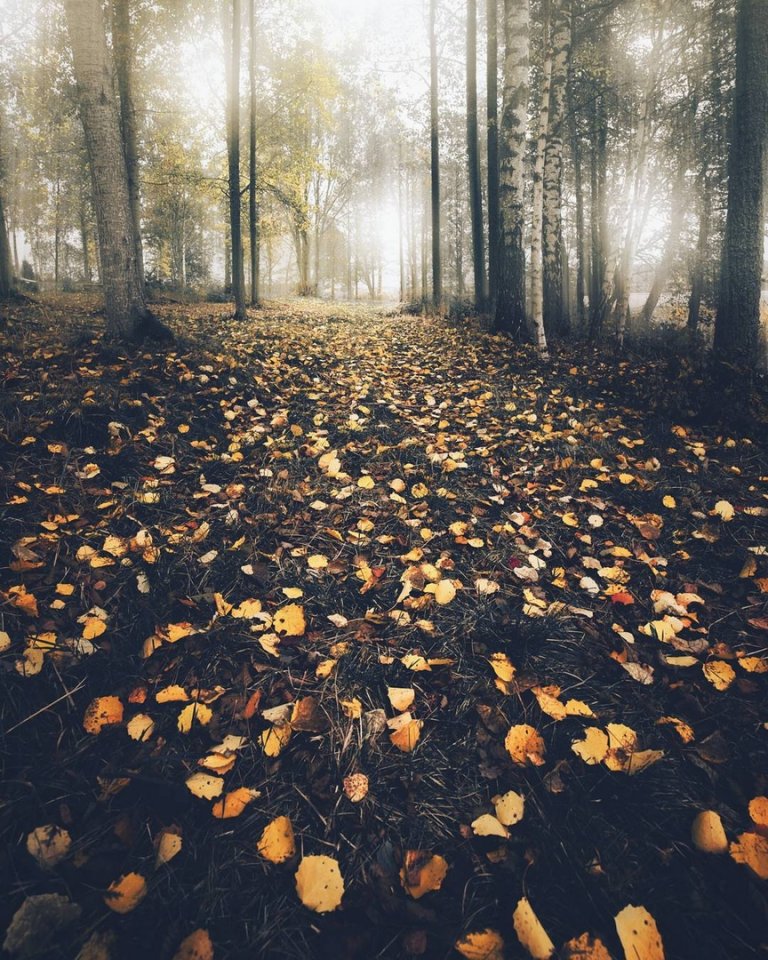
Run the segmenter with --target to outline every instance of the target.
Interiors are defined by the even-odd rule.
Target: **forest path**
[[[464,326],[357,306],[292,303],[272,306],[239,325],[207,306],[159,309],[187,340],[171,354],[103,351],[97,341],[57,343],[53,327],[73,315],[66,303],[3,347],[1,545],[4,632],[0,698],[8,801],[0,813],[9,891],[0,920],[8,921],[26,895],[65,892],[83,911],[46,956],[73,957],[95,923],[118,960],[155,941],[158,957],[173,957],[183,937],[200,926],[210,931],[217,957],[445,957],[463,934],[488,928],[503,935],[509,958],[522,956],[510,917],[526,894],[557,946],[588,930],[621,956],[612,917],[628,903],[644,904],[655,916],[670,958],[757,957],[763,889],[747,867],[693,850],[689,832],[697,810],[716,808],[732,841],[747,830],[756,871],[765,867],[747,805],[766,790],[766,450],[753,438],[713,434],[621,406],[611,365],[564,353],[546,368],[504,339]],[[346,888],[342,909],[321,917],[302,906],[293,881],[300,858],[318,854],[337,859]],[[49,823],[68,832],[72,845],[50,873],[40,869],[25,848],[26,833]],[[266,826],[280,816],[290,817],[298,851],[283,864],[270,864],[255,847]],[[125,873],[144,878],[147,895],[121,918],[105,906],[103,891]],[[524,798],[524,816],[508,828],[493,819],[493,798],[512,791]],[[157,867],[155,847],[170,829],[182,836],[181,854]],[[624,366],[619,372],[626,385],[655,371]],[[591,727],[591,752],[579,746]]]

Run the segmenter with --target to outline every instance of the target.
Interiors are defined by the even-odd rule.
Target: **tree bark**
[[[240,159],[240,71],[241,49],[241,0],[232,0],[232,14],[228,93],[228,168],[230,225],[232,260],[232,289],[235,302],[235,319],[244,320],[247,316],[244,271],[241,214]]]
[[[484,309],[486,298],[486,278],[484,244],[484,231],[478,131],[477,70],[477,0],[467,0],[467,140],[471,214],[475,304],[478,309]]]
[[[8,236],[2,193],[0,193],[0,298],[8,298],[12,292],[13,284],[13,277],[11,249]]]
[[[590,232],[591,238],[590,307],[589,333],[591,341],[597,340],[602,333],[608,313],[610,286],[610,279],[607,272],[607,252],[606,247],[608,234],[606,192],[607,147],[608,123],[604,89],[594,95],[592,117],[592,143],[590,172],[591,216]]]
[[[508,332],[517,340],[524,336],[526,318],[524,228],[524,177],[529,75],[529,0],[505,0],[505,36],[506,40],[503,108],[500,141],[500,192],[501,232],[498,293],[495,318],[496,329]]]
[[[255,0],[249,0],[249,225],[251,284],[251,305],[258,306],[260,299],[260,245],[259,212],[257,189],[257,140],[256,117],[256,17]]]
[[[488,259],[489,303],[492,311],[495,305],[498,288],[500,229],[499,170],[498,90],[498,0],[486,0],[487,30],[487,149],[488,175]]]
[[[431,143],[431,210],[432,232],[432,289],[434,310],[440,311],[442,306],[441,221],[440,201],[441,197],[440,181],[439,134],[437,37],[436,30],[437,0],[430,0],[430,113]]]
[[[100,253],[101,275],[104,291],[108,337],[124,339],[172,339],[170,331],[155,319],[147,309],[136,251],[137,247],[128,186],[128,179],[117,104],[114,94],[114,73],[112,60],[108,50],[100,0],[66,0],[65,9],[73,56],[73,67],[78,90],[78,98],[91,174]]]
[[[543,212],[543,301],[544,325],[549,337],[566,333],[569,324],[563,300],[563,239],[562,214],[563,145],[564,125],[571,33],[570,0],[555,0],[552,37],[552,59],[549,116],[549,129],[546,141],[543,176],[544,207]]]
[[[552,49],[550,43],[550,0],[544,0],[542,7],[543,11],[543,53],[544,57],[540,96],[539,125],[533,173],[533,182],[530,273],[531,279],[531,317],[539,351],[544,357],[547,353],[547,341],[544,323],[543,304],[543,278],[542,243],[544,191],[543,186],[545,157],[549,128],[550,95],[552,71]]]
[[[768,163],[768,4],[763,0],[739,0],[737,25],[737,60],[732,139],[729,156],[728,208],[723,253],[721,284],[715,328],[714,350],[719,360],[750,368],[756,364],[760,319]]]
[[[136,244],[136,256],[143,289],[145,284],[143,249],[141,235],[140,172],[138,153],[138,136],[136,112],[133,88],[134,52],[131,33],[129,0],[112,0],[112,35],[116,77],[120,103],[120,119],[128,182],[128,187]]]

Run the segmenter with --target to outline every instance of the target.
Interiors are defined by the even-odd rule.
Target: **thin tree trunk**
[[[566,96],[571,35],[570,0],[555,0],[552,37],[552,65],[548,135],[546,139],[543,179],[544,204],[543,215],[543,302],[544,324],[549,337],[566,333],[569,325],[562,294],[563,288],[562,254],[563,244],[562,209],[563,148]]]
[[[232,286],[235,305],[235,319],[243,320],[247,317],[244,272],[241,212],[240,161],[240,70],[241,48],[241,0],[232,0],[231,51],[228,91],[228,163],[232,264]]]
[[[140,188],[140,170],[138,154],[138,133],[135,102],[133,92],[134,55],[130,19],[130,0],[112,0],[112,13],[113,45],[116,77],[120,103],[121,128],[128,180],[128,187],[136,244],[136,255],[142,288],[145,286],[145,277],[141,227]]]
[[[699,325],[701,306],[705,283],[705,274],[709,241],[711,213],[710,208],[710,193],[708,187],[708,178],[705,173],[702,194],[700,201],[701,206],[699,220],[699,230],[693,270],[687,324],[687,331],[692,339],[697,335]]]
[[[768,164],[768,6],[764,0],[739,0],[737,26],[737,60],[732,139],[729,157],[728,209],[724,244],[720,294],[716,318],[714,348],[718,359],[749,367],[756,365],[760,320]]]
[[[12,291],[13,285],[13,272],[12,268],[11,251],[6,224],[2,193],[0,193],[0,297],[5,298],[9,297]]]
[[[102,282],[104,288],[107,336],[125,339],[171,339],[170,331],[153,317],[146,305],[136,253],[137,249],[118,108],[115,98],[113,63],[107,46],[105,28],[100,0],[65,0],[65,10],[72,50],[79,105],[92,179],[94,203],[98,231]]]
[[[441,198],[440,183],[439,134],[437,39],[436,30],[437,0],[430,0],[430,113],[431,143],[431,210],[432,232],[432,289],[434,309],[439,312],[442,306],[441,221],[440,202]]]
[[[486,278],[484,244],[484,232],[478,130],[477,71],[477,0],[467,0],[467,128],[468,164],[470,195],[475,302],[477,308],[483,309],[486,299]]]
[[[505,35],[506,39],[504,97],[500,143],[500,187],[501,233],[498,294],[496,308],[495,325],[497,329],[507,331],[518,340],[524,335],[526,316],[524,230],[524,176],[529,74],[529,0],[505,0]]]
[[[399,250],[399,294],[401,303],[405,301],[406,297],[405,254],[404,241],[405,243],[405,229],[403,205],[403,148],[401,139],[398,145],[398,164],[397,168],[398,188],[398,228]]]
[[[600,90],[594,98],[592,121],[592,143],[590,177],[591,185],[591,230],[590,339],[597,340],[603,332],[608,311],[610,282],[607,271],[607,222],[606,183],[607,151],[607,115],[604,90]]]
[[[573,160],[574,176],[577,253],[576,296],[576,316],[580,332],[584,331],[587,322],[586,303],[588,259],[585,230],[583,172],[582,161],[582,147],[572,95],[572,84],[569,80],[569,111],[571,134],[571,152]]]
[[[259,214],[257,194],[257,140],[256,117],[256,15],[255,0],[249,0],[249,227],[251,283],[251,305],[258,306],[260,299],[260,245]]]
[[[492,311],[496,301],[498,289],[500,229],[499,166],[498,93],[498,0],[486,0],[487,30],[487,132],[488,176],[488,224],[489,246],[488,262],[489,278],[489,303]]]
[[[546,356],[548,348],[544,323],[543,306],[543,273],[542,250],[543,210],[544,195],[543,184],[545,156],[549,127],[550,94],[552,70],[552,51],[549,34],[550,0],[543,0],[543,41],[544,59],[542,75],[539,117],[539,127],[533,173],[533,183],[530,274],[531,280],[531,316],[538,348],[542,356]]]

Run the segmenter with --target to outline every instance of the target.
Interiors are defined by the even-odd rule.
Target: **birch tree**
[[[550,95],[543,175],[543,227],[542,246],[543,268],[543,305],[544,325],[549,336],[563,333],[568,327],[563,295],[565,281],[563,267],[564,259],[562,217],[563,149],[569,57],[571,38],[570,15],[570,0],[555,0],[553,10]]]
[[[124,339],[169,339],[170,331],[153,317],[147,308],[136,250],[137,246],[129,192],[127,168],[120,127],[119,111],[114,92],[114,65],[107,44],[102,9],[99,0],[65,0],[65,8],[80,110],[91,173],[98,235],[108,337]]]
[[[530,21],[529,0],[505,0],[504,15],[506,49],[505,54],[503,107],[500,137],[500,209],[501,215],[499,285],[495,317],[496,329],[506,331],[519,340],[524,334],[526,315],[524,233],[525,223],[524,196],[524,177],[529,81],[529,27]]]
[[[468,168],[470,188],[470,208],[471,214],[475,305],[482,310],[486,297],[486,279],[484,245],[482,195],[478,133],[477,72],[477,0],[467,0],[467,138]]]
[[[228,75],[228,133],[227,138],[229,201],[232,271],[232,289],[235,302],[235,319],[243,320],[247,317],[243,256],[240,173],[240,69],[241,47],[241,0],[232,0],[231,36],[228,45],[230,57]]]
[[[545,156],[549,127],[550,94],[552,70],[552,53],[549,34],[550,6],[549,0],[543,0],[543,44],[544,58],[542,74],[538,122],[539,126],[533,172],[533,183],[530,274],[531,280],[531,316],[539,352],[543,355],[547,354],[547,341],[544,323],[543,304],[543,274],[542,251],[543,209],[544,194],[543,184]]]
[[[487,131],[488,227],[488,259],[489,301],[492,310],[496,300],[498,287],[500,228],[499,172],[498,88],[498,0],[486,0],[487,40]]]
[[[431,156],[431,200],[432,246],[433,303],[435,310],[440,311],[442,304],[441,224],[440,203],[441,199],[440,180],[438,83],[437,30],[436,26],[437,10],[437,0],[430,0],[430,22],[429,26],[430,46],[430,134]]]

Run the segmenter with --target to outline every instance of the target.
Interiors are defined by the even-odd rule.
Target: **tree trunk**
[[[761,306],[768,155],[768,4],[763,0],[739,0],[737,26],[737,59],[732,138],[729,157],[728,209],[726,223],[720,293],[716,319],[714,347],[717,357],[724,361],[749,367],[756,365]]]
[[[8,236],[2,193],[0,193],[0,298],[8,298],[12,292],[13,282],[13,275],[11,253],[11,249]]]
[[[486,0],[487,28],[487,143],[488,177],[488,218],[489,250],[488,258],[489,282],[489,303],[492,311],[496,301],[498,286],[500,230],[499,169],[498,93],[498,0]]]
[[[484,233],[478,129],[477,80],[477,0],[467,0],[467,125],[468,166],[470,189],[470,207],[471,213],[475,302],[477,309],[483,309],[486,299],[486,279],[484,245]]]
[[[505,32],[506,42],[503,108],[500,143],[500,205],[501,217],[499,281],[495,320],[496,329],[506,331],[519,340],[524,334],[526,317],[524,231],[524,176],[529,74],[529,0],[505,0]]]
[[[571,152],[573,160],[574,176],[576,236],[577,248],[576,301],[576,317],[580,332],[584,331],[587,322],[586,303],[588,264],[588,259],[585,230],[583,170],[582,165],[582,145],[577,123],[573,98],[569,96],[569,113],[571,129]],[[569,92],[571,87],[569,82]]]
[[[157,338],[166,340],[171,339],[170,331],[153,317],[146,306],[140,269],[136,254],[137,246],[128,185],[128,179],[117,105],[114,94],[112,60],[108,50],[100,0],[66,0],[65,9],[73,56],[74,73],[77,84],[79,105],[92,179],[108,337],[127,339]]]
[[[705,275],[709,242],[711,213],[709,204],[711,200],[708,188],[708,178],[705,173],[700,202],[699,229],[693,269],[687,323],[687,331],[692,340],[698,332],[701,306],[705,284]]]
[[[607,254],[606,247],[608,235],[606,193],[607,144],[608,124],[604,90],[600,90],[593,98],[591,165],[590,169],[591,221],[590,319],[589,328],[590,340],[597,340],[602,334],[608,312],[610,285],[607,269]]]
[[[120,103],[120,119],[128,182],[128,187],[136,244],[136,255],[142,288],[144,290],[145,278],[143,252],[141,234],[140,193],[140,171],[138,155],[138,138],[136,112],[133,90],[133,77],[134,55],[131,31],[129,0],[112,0],[112,23],[115,70]]]
[[[563,144],[568,70],[571,37],[570,20],[570,0],[555,0],[552,39],[552,58],[549,115],[549,130],[546,141],[543,177],[544,206],[543,213],[543,308],[545,328],[549,337],[567,332],[569,324],[562,297],[563,285],[562,257],[563,243],[562,214]]]
[[[244,270],[241,213],[240,162],[240,70],[241,48],[241,0],[232,0],[232,24],[229,71],[228,96],[228,167],[230,222],[232,261],[232,287],[235,304],[235,320],[244,320],[247,316]]]
[[[542,75],[539,117],[539,127],[533,173],[533,183],[530,274],[531,278],[531,316],[538,348],[542,356],[546,356],[548,348],[544,323],[543,306],[543,274],[542,251],[543,207],[544,194],[543,189],[544,164],[549,127],[550,94],[552,70],[552,50],[550,45],[549,28],[550,5],[549,0],[543,0],[543,43],[544,59]]]
[[[255,0],[249,0],[249,204],[250,259],[251,277],[251,305],[258,306],[260,299],[260,246],[259,213],[257,194],[257,142],[256,119],[256,19]]]
[[[432,289],[434,309],[440,312],[442,305],[441,223],[440,201],[441,197],[440,183],[439,134],[437,37],[436,30],[437,0],[430,0],[430,116],[431,138],[431,210],[432,232]]]

